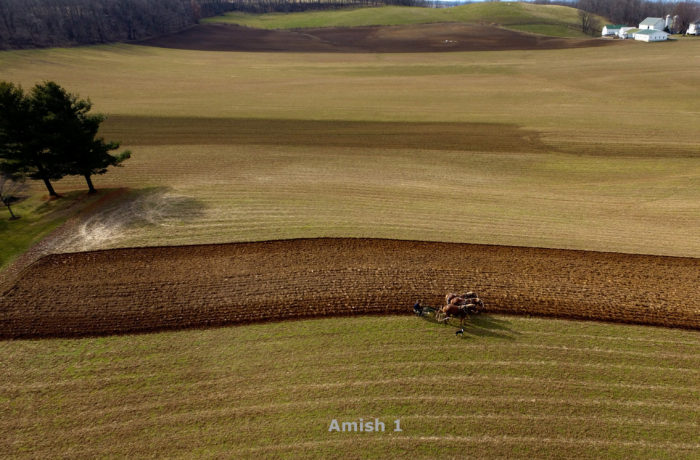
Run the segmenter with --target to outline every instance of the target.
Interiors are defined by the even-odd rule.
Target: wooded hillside
[[[227,10],[229,3],[225,0],[0,0],[0,49],[58,46],[99,43],[128,40],[136,40],[180,30],[197,22],[200,17],[219,14]]]

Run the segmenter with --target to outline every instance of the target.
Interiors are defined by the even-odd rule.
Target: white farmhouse
[[[604,36],[613,36],[618,35],[621,28],[625,26],[621,25],[616,25],[608,24],[603,27],[601,35]]]
[[[634,39],[639,41],[652,42],[663,41],[668,40],[669,34],[661,30],[648,29],[646,30],[640,30],[634,33]]]
[[[689,24],[689,28],[687,30],[686,34],[689,35],[698,35],[700,31],[700,19]]]
[[[666,20],[663,18],[652,17],[648,17],[642,21],[639,25],[639,29],[644,30],[657,30],[662,31],[666,26]]]

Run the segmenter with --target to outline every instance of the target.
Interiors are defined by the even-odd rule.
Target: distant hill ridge
[[[487,2],[470,4],[449,8],[428,8],[392,6],[292,13],[276,13],[254,14],[235,12],[202,20],[202,23],[228,23],[266,29],[284,29],[334,27],[350,27],[384,25],[397,25],[454,22],[482,24],[493,24],[520,31],[559,37],[583,37],[578,9],[565,6],[507,2]]]

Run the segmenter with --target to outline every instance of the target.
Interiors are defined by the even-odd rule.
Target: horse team
[[[475,292],[470,291],[461,296],[453,293],[446,294],[446,305],[437,311],[436,310],[435,317],[436,321],[445,323],[451,318],[460,318],[460,325],[463,325],[465,319],[468,315],[480,313],[484,308],[484,303]]]

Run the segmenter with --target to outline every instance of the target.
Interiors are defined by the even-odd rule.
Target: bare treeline
[[[219,14],[230,9],[230,3],[226,0],[0,0],[0,49],[74,45],[130,40],[137,40],[176,31],[196,23],[201,17]]]
[[[695,1],[627,0],[579,0],[574,4],[579,9],[605,17],[615,24],[637,25],[647,17],[663,17],[667,15],[678,16],[674,24],[675,32],[683,32],[687,29],[690,22],[700,18],[700,4]]]

